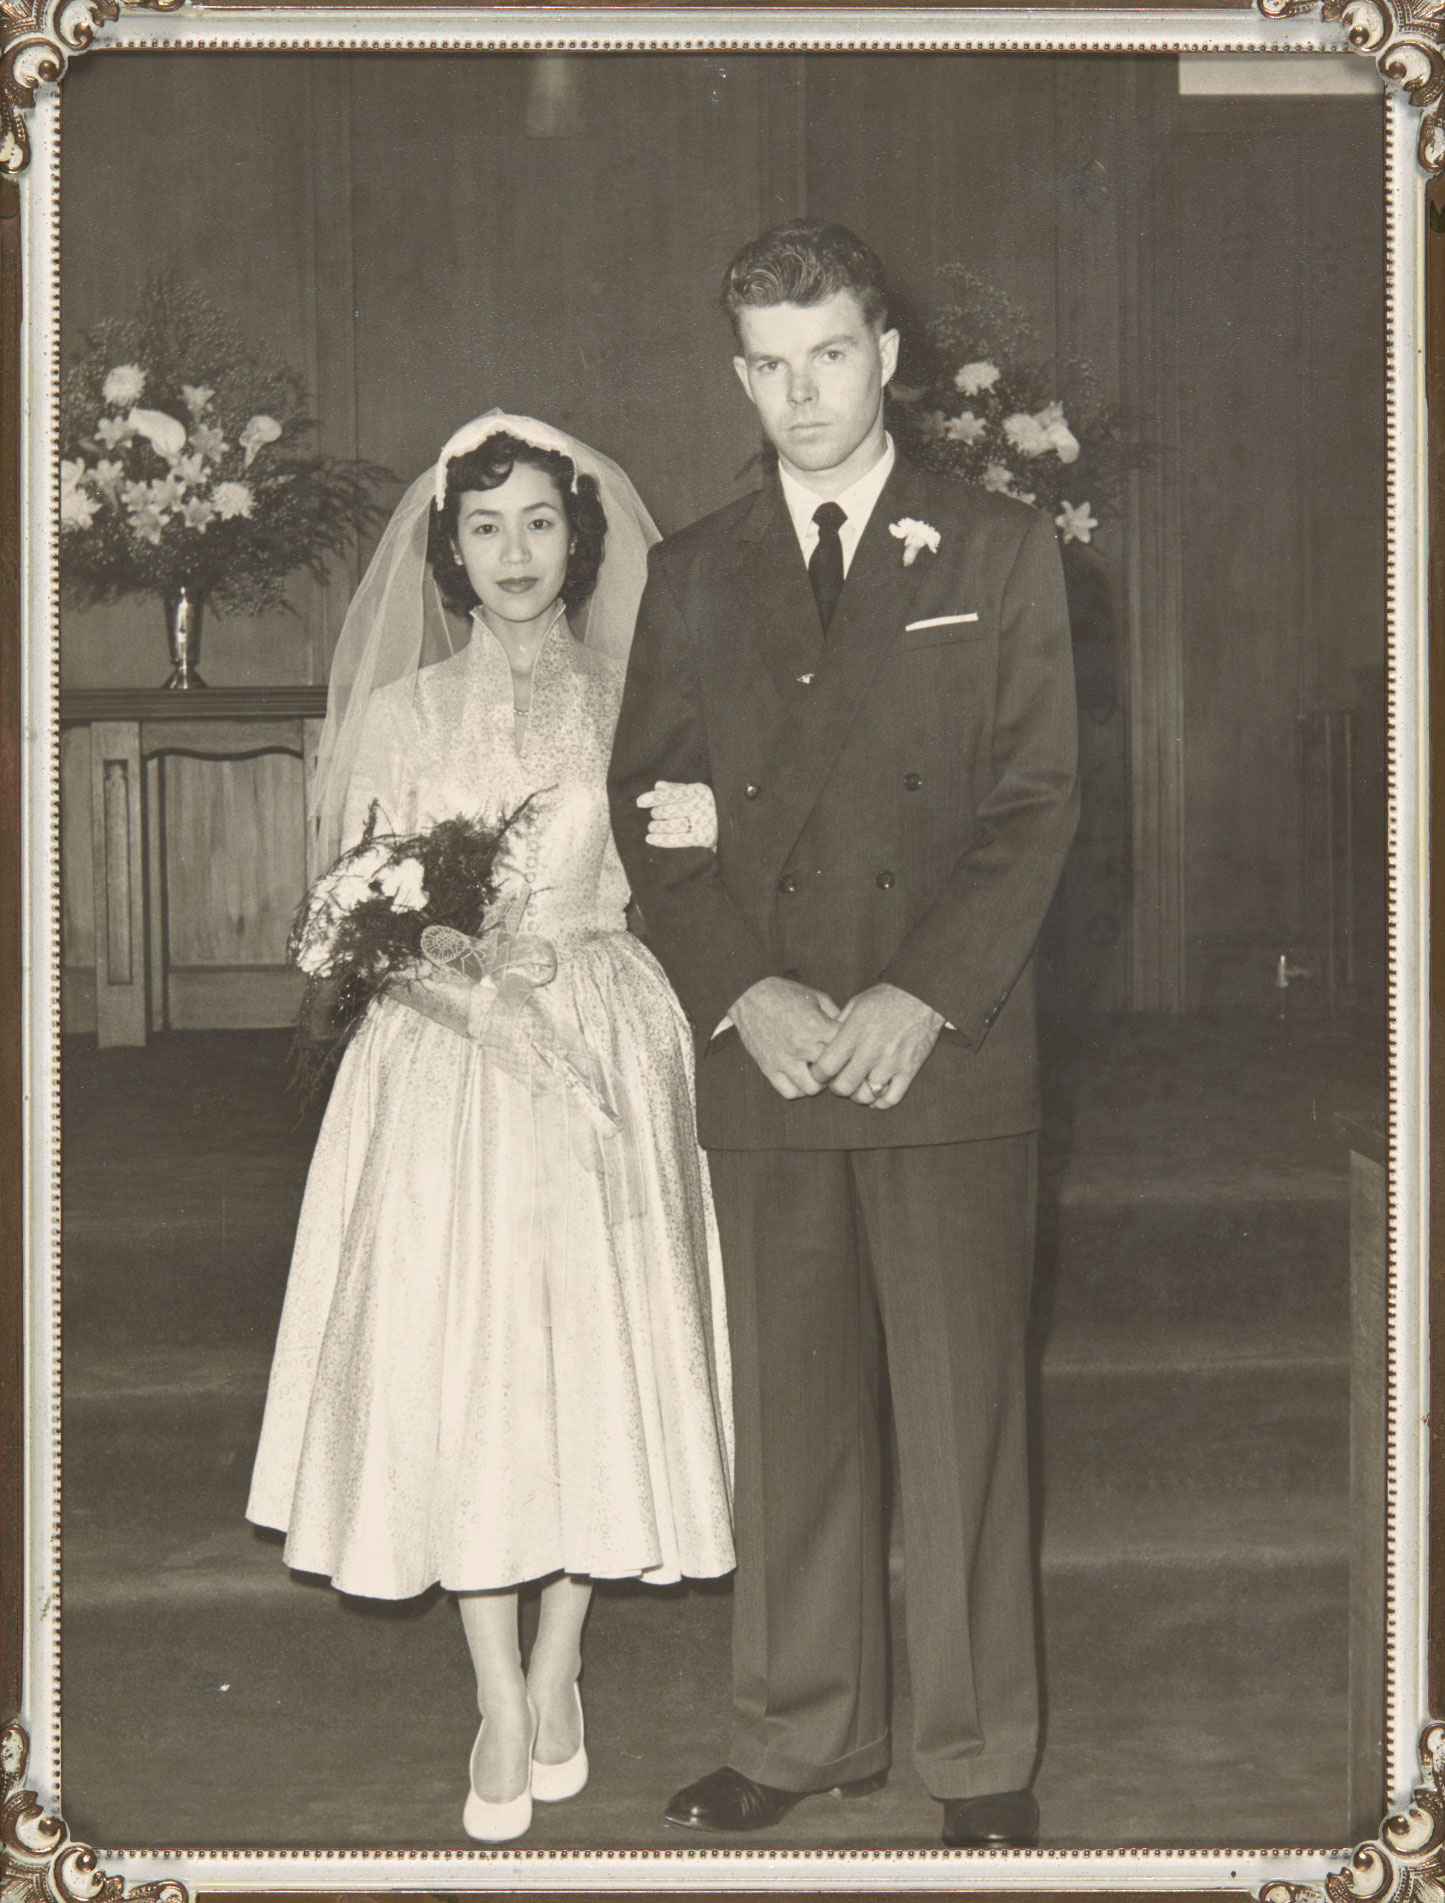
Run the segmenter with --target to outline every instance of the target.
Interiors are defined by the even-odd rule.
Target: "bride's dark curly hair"
[[[433,503],[428,526],[427,559],[446,607],[460,614],[469,615],[479,602],[455,548],[460,497],[466,492],[498,488],[520,463],[535,467],[553,479],[560,493],[573,544],[560,597],[569,611],[577,609],[593,592],[602,563],[607,524],[595,478],[577,472],[572,460],[558,451],[535,446],[505,432],[497,432],[473,450],[453,459],[448,465],[445,504],[439,509]]]

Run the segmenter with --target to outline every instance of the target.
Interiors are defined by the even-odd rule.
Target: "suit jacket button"
[[[785,896],[790,896],[795,894],[797,890],[797,880],[795,876],[790,874],[786,874],[778,880],[778,891]]]
[[[875,882],[878,888],[885,891],[891,889],[895,882],[895,874],[890,870],[885,870],[878,873]]]
[[[756,800],[759,796],[761,789],[757,784],[749,783],[744,787],[744,796],[748,801]]]
[[[922,776],[916,772],[910,772],[904,775],[903,782],[905,790],[912,792],[919,791],[923,783]]]

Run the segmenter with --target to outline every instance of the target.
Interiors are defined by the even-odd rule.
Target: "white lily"
[[[1061,504],[1059,513],[1054,519],[1064,542],[1077,541],[1087,544],[1091,541],[1092,533],[1100,524],[1091,511],[1091,504],[1087,502],[1076,506],[1066,501]]]

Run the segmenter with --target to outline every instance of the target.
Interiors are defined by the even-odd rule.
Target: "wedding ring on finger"
[[[888,1081],[876,1082],[871,1079],[865,1079],[865,1085],[876,1101],[888,1088]]]

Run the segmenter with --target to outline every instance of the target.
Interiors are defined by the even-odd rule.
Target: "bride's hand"
[[[638,796],[636,804],[650,813],[645,843],[662,848],[714,848],[717,842],[718,832],[716,803],[711,787],[704,783],[682,783],[659,780],[651,791]]]

